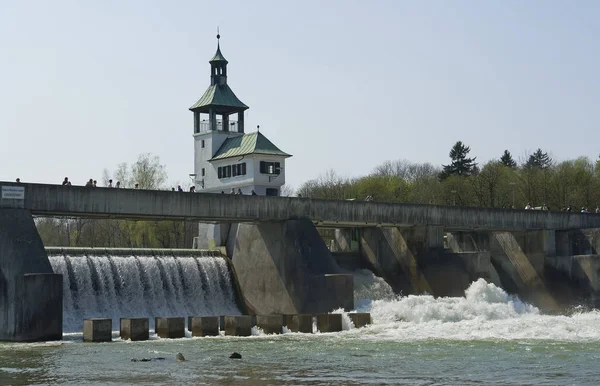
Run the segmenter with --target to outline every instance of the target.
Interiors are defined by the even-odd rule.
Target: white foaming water
[[[53,255],[49,257],[54,272],[63,274],[64,293],[63,298],[63,328],[65,332],[82,331],[83,319],[95,317],[113,318],[113,329],[118,329],[120,317],[150,317],[150,328],[154,327],[154,317],[220,315],[236,315],[240,313],[235,300],[235,294],[225,259],[217,257],[200,257],[136,256],[73,256]]]
[[[600,340],[600,312],[596,311],[577,313],[570,315],[542,315],[538,308],[523,302],[516,297],[508,295],[504,290],[479,278],[465,292],[465,297],[447,297],[437,298],[427,295],[412,295],[390,299],[373,299],[369,302],[364,298],[357,306],[357,311],[371,313],[373,325],[360,329],[355,329],[351,326],[345,327],[351,329],[346,333],[366,339],[408,341],[432,339],[465,340],[524,340],[595,341]]]
[[[371,271],[367,269],[362,269],[350,272],[348,272],[353,274],[354,282],[354,300],[356,308],[363,308],[368,307],[371,302],[375,300],[392,300],[397,297],[388,283],[382,278],[377,276]]]

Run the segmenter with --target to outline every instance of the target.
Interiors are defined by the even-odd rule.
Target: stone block
[[[283,315],[256,315],[256,326],[261,329],[266,334],[278,334],[282,333],[283,321]]]
[[[371,324],[371,317],[370,313],[350,313],[348,314],[353,323],[356,328],[360,328],[365,326],[369,324]]]
[[[85,319],[83,325],[83,342],[108,342],[112,341],[112,319],[104,318],[91,318],[89,319]]]
[[[191,317],[191,326],[190,331],[192,332],[192,336],[219,336],[219,317],[215,316],[205,316],[203,317]]]
[[[155,320],[155,331],[158,336],[162,338],[174,339],[177,338],[183,338],[185,335],[185,317],[157,317]]]
[[[252,319],[250,315],[239,315],[237,316],[224,316],[224,327],[225,335],[238,336],[251,336]]]
[[[149,339],[149,318],[120,318],[120,333],[121,339],[134,341],[145,340]]]
[[[332,332],[337,332],[342,331],[342,314],[317,314],[317,328],[321,333]]]
[[[284,315],[284,320],[283,322],[287,329],[293,332],[312,333],[313,323],[313,319],[312,315],[308,314],[299,314],[297,315]]]

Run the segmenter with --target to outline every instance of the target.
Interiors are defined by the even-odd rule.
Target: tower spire
[[[227,64],[228,62],[224,57],[221,52],[220,49],[220,38],[219,27],[217,27],[217,36],[216,34],[217,40],[217,50],[215,54],[211,60],[208,62],[213,63],[222,63]]]

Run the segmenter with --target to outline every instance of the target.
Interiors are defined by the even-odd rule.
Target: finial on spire
[[[260,132],[260,125],[257,125],[257,131]]]
[[[219,41],[220,38],[219,27],[217,27],[217,38]]]

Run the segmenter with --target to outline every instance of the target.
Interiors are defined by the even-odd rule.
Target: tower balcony
[[[225,128],[224,125],[223,120],[217,118],[216,126],[216,130],[218,131],[239,132],[243,132],[239,130],[239,125],[237,121],[229,121]],[[210,121],[206,119],[199,122],[199,129],[198,133],[201,133],[211,131]]]

